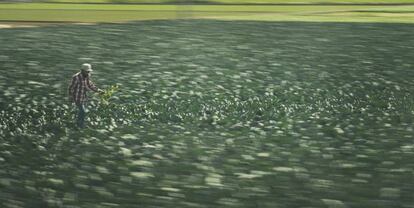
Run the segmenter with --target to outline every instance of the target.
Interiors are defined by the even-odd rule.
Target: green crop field
[[[414,0],[259,0],[237,0],[191,1],[209,3],[205,5],[170,4],[170,0],[117,0],[118,5],[109,0],[50,0],[56,3],[0,3],[0,207],[81,207],[88,208],[127,207],[181,207],[185,208],[234,207],[292,208],[297,207],[346,208],[413,208],[414,178],[414,103],[413,62]],[[84,62],[92,63],[94,70],[92,78],[97,85],[109,93],[102,96],[90,94],[87,116],[88,129],[75,128],[76,107],[67,100],[67,88],[71,77]],[[43,26],[26,28],[22,26]]]
[[[414,44],[412,24],[233,21],[203,20],[153,20],[118,24],[109,23],[93,25],[61,25],[44,27],[0,29],[0,207],[223,207],[289,207],[410,208],[414,203],[414,165],[412,161],[414,154],[413,132],[414,110],[413,58]],[[85,61],[91,63],[95,70],[92,79],[103,89],[118,84],[120,89],[105,104],[91,94],[88,116],[89,129],[79,130],[74,128],[75,108],[67,102],[66,90],[71,77]]]

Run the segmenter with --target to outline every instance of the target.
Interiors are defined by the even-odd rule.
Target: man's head
[[[85,64],[82,64],[81,69],[81,73],[85,76],[89,76],[92,71],[93,71],[91,65],[87,63],[83,63]]]

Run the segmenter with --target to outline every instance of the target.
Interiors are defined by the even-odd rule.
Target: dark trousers
[[[80,128],[84,128],[85,126],[85,122],[86,112],[85,107],[83,103],[79,103],[81,104],[76,104],[77,108],[78,108],[77,121],[77,126]]]

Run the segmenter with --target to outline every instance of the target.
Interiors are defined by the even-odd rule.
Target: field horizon
[[[205,19],[230,20],[283,21],[291,21],[296,22],[300,21],[313,22],[377,22],[400,23],[414,23],[414,5],[322,5],[289,5],[269,6],[257,5],[253,6],[239,5],[142,5],[108,4],[73,4],[61,3],[57,4],[47,3],[11,3],[9,4],[0,4],[0,22],[5,26],[26,26],[43,25],[40,23],[101,23],[108,22],[117,23],[143,20],[166,19]]]
[[[414,3],[414,0],[46,0],[36,1],[30,1],[33,2],[39,2],[46,3],[44,2],[55,3],[104,3],[117,4],[121,3],[126,4],[262,4],[266,5],[277,4],[316,4],[314,5],[323,4],[410,4]]]

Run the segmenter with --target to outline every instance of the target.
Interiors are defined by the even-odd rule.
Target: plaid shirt
[[[94,84],[89,78],[90,77],[84,77],[81,72],[77,72],[72,78],[72,80],[68,90],[69,95],[72,100],[73,101],[77,104],[82,104],[86,102],[87,100],[86,92],[89,90],[96,92],[98,91],[98,89]]]

